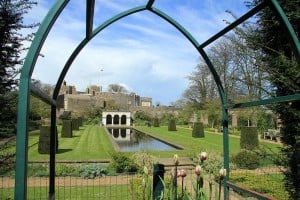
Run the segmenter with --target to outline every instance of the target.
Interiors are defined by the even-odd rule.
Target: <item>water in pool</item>
[[[131,129],[122,128],[120,129],[108,129],[108,130],[111,135],[111,136],[117,144],[122,152],[131,152],[135,151],[152,150],[159,151],[178,150],[178,148],[158,140],[144,133]]]

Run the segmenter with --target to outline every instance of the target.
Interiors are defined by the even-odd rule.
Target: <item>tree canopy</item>
[[[31,34],[22,34],[22,30],[26,29],[30,29],[36,26],[37,24],[24,25],[23,21],[23,17],[34,4],[37,4],[33,1],[23,0],[1,0],[0,3],[0,108],[1,106],[0,115],[0,128],[2,137],[6,133],[15,133],[16,114],[17,94],[16,90],[18,83],[18,77],[21,66],[23,62],[23,58],[21,56],[22,51],[26,50],[23,44],[24,41],[30,40],[33,35]]]

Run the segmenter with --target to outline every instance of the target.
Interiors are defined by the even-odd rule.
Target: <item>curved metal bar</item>
[[[290,42],[295,54],[295,56],[299,66],[300,68],[300,43],[298,38],[293,28],[284,12],[281,7],[277,1],[278,0],[270,0],[272,1],[267,1],[271,3],[270,8],[274,11],[276,15],[279,19],[280,23],[284,26],[288,33]]]
[[[111,18],[106,21],[101,25],[94,30],[90,37],[91,38],[86,38],[83,40],[81,42],[72,53],[71,55],[64,66],[64,67],[59,77],[54,90],[53,95],[53,99],[57,99],[59,93],[60,87],[71,65],[75,59],[87,43],[105,28],[112,24],[113,23],[127,16],[140,11],[146,10],[146,6],[140,6],[132,9],[130,9],[119,14]]]
[[[199,47],[204,48],[211,43],[231,30],[251,17],[262,9],[266,7],[267,5],[267,3],[265,1],[255,7],[232,23],[216,34],[201,44]]]
[[[40,26],[32,43],[28,52],[21,72],[19,92],[18,107],[17,135],[16,140],[16,159],[15,192],[15,199],[25,200],[27,196],[27,173],[28,151],[28,137],[27,133],[28,127],[29,100],[30,79],[41,48],[51,28],[61,12],[70,0],[65,0],[63,1],[57,1],[50,10]]]
[[[202,49],[197,41],[188,31],[172,18],[165,13],[155,8],[151,8],[150,11],[151,11],[160,17],[164,19],[172,25],[184,35],[198,51],[202,57],[203,57],[207,64],[210,70],[213,75],[215,81],[217,85],[222,101],[223,104],[226,104],[226,96],[219,76],[209,58],[206,54],[204,50]]]

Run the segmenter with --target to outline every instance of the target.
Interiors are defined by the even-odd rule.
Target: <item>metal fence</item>
[[[118,174],[120,175],[115,175],[100,177],[89,179],[81,177],[70,176],[56,177],[55,182],[55,199],[101,199],[132,200],[147,199],[145,188],[145,181],[143,176],[139,174]],[[252,199],[264,199],[263,197],[267,197],[266,199],[288,199],[283,192],[281,196],[276,193],[272,192],[278,190],[283,190],[282,175],[280,171],[273,169],[275,171],[270,171],[271,169],[264,168],[259,170],[237,170],[232,172],[233,181],[238,179],[239,183],[231,185],[229,194],[231,199],[235,200],[251,198]],[[49,182],[48,177],[38,177],[30,176],[27,180],[27,199],[46,199],[48,196],[48,188]],[[177,182],[177,192],[178,196],[181,196],[183,191],[193,197],[195,196],[195,177],[194,170],[187,170],[187,176],[183,178],[178,177]],[[223,188],[219,191],[220,188],[218,183],[210,179],[207,175],[204,180],[204,190],[207,199],[219,199],[219,194],[221,199],[223,199]],[[14,177],[1,177],[0,179],[0,199],[14,199]],[[262,176],[263,180],[257,178],[257,182],[264,181],[266,185],[264,188],[254,188],[246,182],[241,184],[241,179],[242,180],[246,181],[248,176]],[[170,182],[171,178],[171,171],[166,171],[164,175],[165,186],[166,188]],[[151,195],[153,192],[153,177],[151,173],[147,187],[148,187]],[[275,181],[268,185],[270,178],[269,174]],[[168,192],[165,187],[166,198],[167,199]],[[259,195],[267,192],[268,196]],[[184,170],[184,166],[180,168]],[[243,189],[239,190],[241,186]]]

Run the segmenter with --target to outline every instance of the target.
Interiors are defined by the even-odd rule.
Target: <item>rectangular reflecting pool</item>
[[[148,150],[161,151],[165,151],[180,150],[181,148],[175,146],[167,143],[165,142],[152,137],[151,136],[137,130],[128,128],[107,128],[108,132],[109,132],[111,137],[118,146],[122,152],[128,152],[143,151]]]

